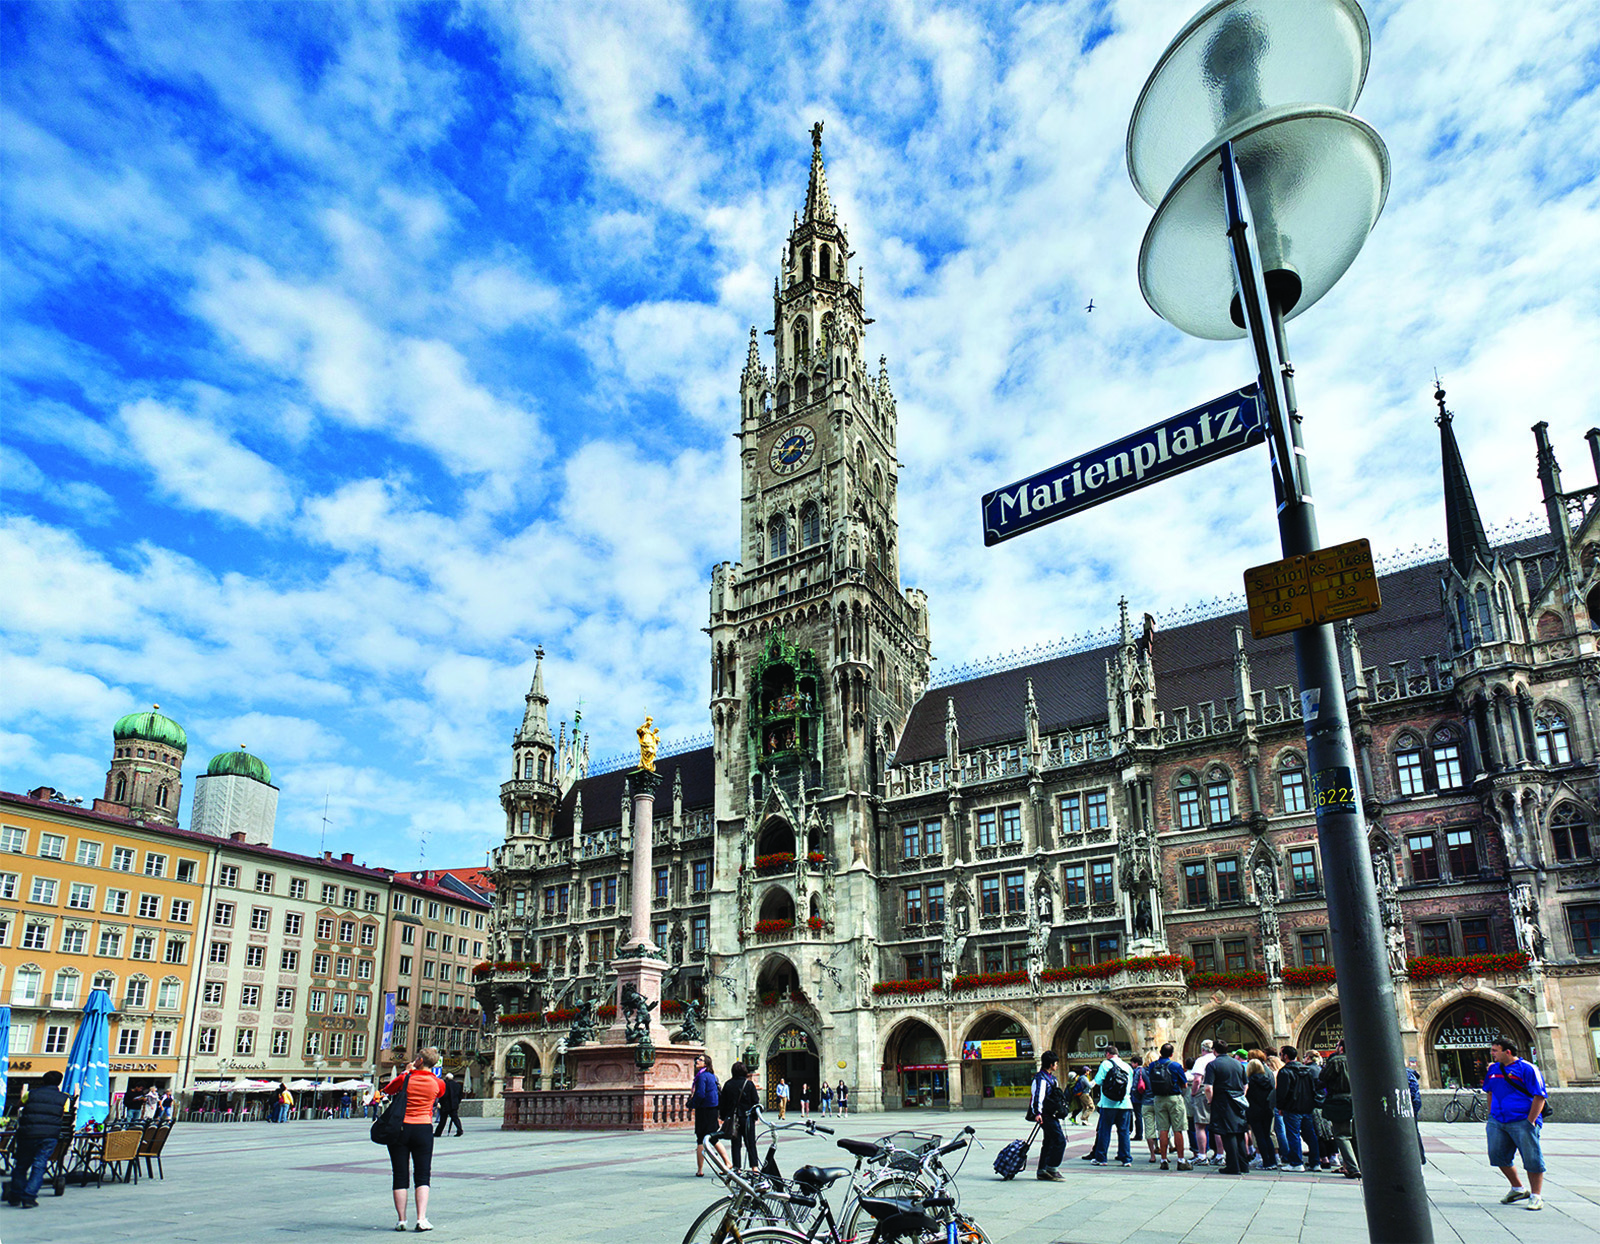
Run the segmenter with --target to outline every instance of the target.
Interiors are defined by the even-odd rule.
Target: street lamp
[[[1141,94],[1128,127],[1127,158],[1133,186],[1157,210],[1140,248],[1139,279],[1145,298],[1155,312],[1189,335],[1216,340],[1250,337],[1267,410],[1282,549],[1286,557],[1314,553],[1319,539],[1283,324],[1326,294],[1353,262],[1384,205],[1389,181],[1388,154],[1375,130],[1349,113],[1365,80],[1371,41],[1365,17],[1355,0],[1215,0],[1189,21],[1164,52]],[[1325,622],[1293,631],[1352,1091],[1369,1234],[1374,1241],[1433,1241],[1373,871],[1354,777],[1356,763],[1332,627]]]

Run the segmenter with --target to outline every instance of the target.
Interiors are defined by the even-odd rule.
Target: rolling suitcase
[[[1006,1145],[997,1156],[994,1162],[994,1171],[1005,1180],[1010,1180],[1026,1167],[1029,1150],[1040,1129],[1040,1125],[1036,1123],[1029,1137],[1025,1140],[1014,1141]]]

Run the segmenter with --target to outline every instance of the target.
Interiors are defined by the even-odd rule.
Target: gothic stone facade
[[[1051,1046],[1070,1064],[1091,1060],[1109,1039],[1145,1048],[1171,1038],[1191,1055],[1205,1037],[1251,1045],[1331,1046],[1339,1031],[1337,984],[1290,642],[1250,640],[1241,615],[1202,618],[1160,631],[1122,615],[1106,644],[929,690],[930,632],[927,598],[898,584],[896,410],[885,369],[871,379],[864,364],[863,278],[849,279],[847,234],[831,206],[818,142],[806,202],[785,247],[774,295],[774,365],[763,364],[755,332],[741,382],[742,560],[712,569],[710,626],[712,746],[665,759],[654,841],[653,929],[674,965],[667,996],[705,1002],[708,1046],[721,1069],[738,1056],[815,1093],[821,1077],[848,1082],[859,1109],[937,1102],[976,1108],[1023,1092],[1031,1057]],[[1475,1074],[1495,1029],[1521,1037],[1556,1083],[1600,1082],[1600,884],[1595,871],[1597,652],[1589,596],[1600,582],[1593,488],[1563,493],[1553,454],[1537,429],[1550,533],[1494,549],[1485,537],[1439,393],[1450,556],[1385,574],[1383,612],[1341,630],[1346,689],[1361,759],[1360,784],[1406,1040],[1427,1086]],[[551,736],[541,668],[514,741],[505,841],[494,853],[493,962],[480,970],[480,997],[500,1011],[495,1070],[537,1088],[558,1084],[564,1021],[545,1013],[610,991],[609,958],[627,930],[632,833],[625,773],[589,776],[582,734]]]

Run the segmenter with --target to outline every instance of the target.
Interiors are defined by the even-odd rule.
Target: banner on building
[[[391,1047],[394,1027],[396,1008],[396,993],[387,991],[384,996],[384,1015],[380,1048],[387,1049]]]

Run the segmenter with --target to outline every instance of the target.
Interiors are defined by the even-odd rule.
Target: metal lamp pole
[[[1348,1069],[1355,1107],[1355,1128],[1370,1238],[1381,1244],[1431,1244],[1433,1233],[1400,1037],[1396,996],[1389,970],[1373,870],[1355,776],[1356,759],[1332,625],[1322,624],[1293,631],[1293,636],[1322,859]],[[1254,242],[1247,197],[1230,142],[1222,145],[1221,164],[1228,228],[1243,319],[1257,357],[1261,391],[1268,406],[1281,547],[1285,556],[1311,554],[1320,544],[1283,327],[1283,310],[1271,300]]]

